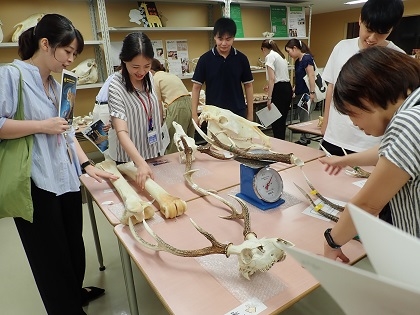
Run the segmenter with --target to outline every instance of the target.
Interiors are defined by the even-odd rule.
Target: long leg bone
[[[143,219],[148,219],[153,217],[155,211],[150,202],[145,201],[141,199],[137,193],[130,185],[118,170],[115,162],[108,159],[100,163],[96,164],[96,167],[111,173],[119,177],[116,181],[111,181],[113,185],[123,200],[125,210],[121,219],[121,223],[127,225],[130,217],[135,216],[132,220],[136,223],[143,221]]]
[[[145,188],[148,193],[159,203],[161,213],[167,218],[174,218],[181,215],[185,212],[187,207],[186,202],[177,197],[173,196],[168,193],[159,185],[154,181],[152,179],[148,178],[145,183]],[[137,169],[133,162],[128,162],[117,166],[120,171],[135,180],[137,172]]]

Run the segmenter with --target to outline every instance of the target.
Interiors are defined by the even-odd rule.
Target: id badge
[[[152,131],[148,132],[148,141],[149,145],[157,143],[158,140],[157,133],[156,131]]]

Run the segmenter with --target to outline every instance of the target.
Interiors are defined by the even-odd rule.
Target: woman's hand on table
[[[343,263],[347,263],[350,261],[348,257],[342,252],[341,248],[335,249],[330,247],[327,243],[328,242],[324,242],[324,255],[325,257],[333,260],[337,260],[338,257]]]
[[[346,161],[346,156],[328,156],[330,157],[325,157],[319,158],[319,160],[322,164],[326,165],[325,170],[325,171],[329,173],[329,175],[337,175],[344,168],[348,166],[348,164]]]
[[[147,162],[144,162],[139,165],[135,165],[137,166],[136,183],[141,189],[142,190],[144,190],[145,186],[145,183],[148,178],[154,179],[154,175],[148,163],[147,165]]]
[[[115,180],[116,180],[120,177],[118,176],[113,174],[97,168],[96,167],[92,165],[89,165],[85,167],[85,172],[90,176],[99,182],[102,182],[102,179]]]

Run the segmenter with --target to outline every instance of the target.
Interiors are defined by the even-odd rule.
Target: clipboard
[[[282,115],[276,106],[272,103],[271,106],[271,110],[269,110],[267,106],[257,111],[256,114],[259,120],[261,125],[265,128],[268,128],[271,124],[277,120],[282,117]]]

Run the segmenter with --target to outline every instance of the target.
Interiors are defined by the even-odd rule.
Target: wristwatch
[[[338,249],[341,248],[341,245],[336,244],[333,239],[331,235],[331,228],[329,228],[325,230],[324,235],[325,238],[327,243],[330,247],[334,249]]]
[[[311,91],[310,94],[315,94],[315,91]]]
[[[84,171],[86,167],[90,165],[94,166],[96,164],[90,159],[85,162],[81,164],[81,169]]]

